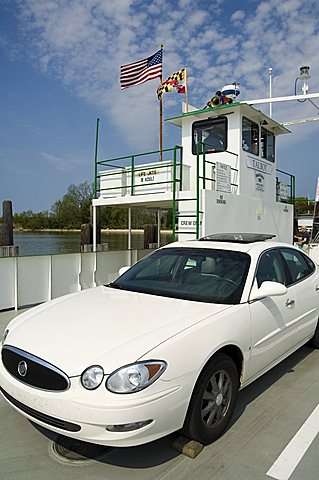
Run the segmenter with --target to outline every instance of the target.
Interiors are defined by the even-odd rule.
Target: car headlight
[[[3,334],[2,337],[1,341],[4,345],[4,343],[9,333],[9,329],[6,329]]]
[[[82,373],[81,378],[81,382],[83,387],[88,390],[93,390],[99,387],[103,380],[104,375],[104,371],[102,367],[97,365],[88,368]]]
[[[143,361],[122,367],[111,374],[106,381],[106,388],[110,391],[114,393],[124,394],[137,392],[149,386],[159,378],[165,370],[167,366],[166,362],[157,360]]]

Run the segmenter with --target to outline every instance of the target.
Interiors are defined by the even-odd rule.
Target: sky
[[[51,206],[65,194],[69,185],[93,181],[96,119],[100,118],[99,160],[159,149],[159,103],[156,95],[159,79],[124,90],[119,89],[119,66],[151,56],[164,45],[163,79],[187,65],[190,104],[200,108],[224,85],[235,81],[240,83],[240,101],[269,97],[269,68],[272,67],[272,91],[274,97],[293,95],[300,66],[310,65],[309,93],[319,92],[319,2],[315,0],[242,0],[169,0],[0,0],[0,200],[12,200],[14,212],[50,210]],[[296,175],[296,195],[314,198],[319,170],[319,121],[291,127],[292,134],[277,139],[277,168]],[[294,102],[273,105],[273,118],[280,122],[317,116],[319,111],[313,104]],[[181,114],[182,94],[166,93],[163,97],[164,119]],[[164,123],[164,147],[168,148],[180,143],[180,129]],[[297,80],[297,92],[301,94],[302,81]],[[269,106],[257,107],[269,113]]]

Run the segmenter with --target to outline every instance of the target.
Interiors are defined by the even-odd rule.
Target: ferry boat
[[[286,127],[247,102],[234,102],[201,109],[189,107],[187,112],[184,104],[183,113],[165,121],[169,124],[181,129],[181,145],[155,152],[149,152],[95,162],[95,197],[93,201],[94,246],[96,250],[96,210],[103,206],[114,206],[128,209],[128,227],[131,231],[131,213],[133,207],[145,207],[157,209],[159,221],[161,210],[172,210],[173,240],[195,239],[217,232],[254,232],[275,234],[276,240],[293,243],[293,232],[295,189],[295,176],[277,168],[276,147],[276,137],[291,133]]]

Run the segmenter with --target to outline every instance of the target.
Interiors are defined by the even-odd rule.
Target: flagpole
[[[159,137],[160,155],[160,161],[162,161],[163,143],[163,110],[162,97],[161,95],[160,102],[160,133]],[[160,82],[162,83],[162,75],[160,78]]]
[[[159,117],[160,115],[159,122],[160,124],[159,127],[160,130],[159,135],[160,157],[160,161],[162,161],[163,157],[163,107],[162,96],[161,96],[160,100]],[[163,44],[161,44],[162,56],[162,66],[163,64]],[[163,76],[161,73],[160,80],[160,86],[163,82]]]
[[[187,66],[185,66],[185,86],[186,102],[186,113],[188,113],[188,85],[187,70]]]

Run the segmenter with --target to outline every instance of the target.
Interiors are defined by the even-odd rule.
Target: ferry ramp
[[[0,464],[2,480],[53,480],[57,479],[80,480],[84,479],[131,480],[192,480],[196,478],[204,480],[268,480],[274,478],[281,480],[313,480],[318,478],[319,464],[318,450],[319,440],[317,433],[319,429],[319,381],[318,372],[319,352],[305,345],[274,369],[239,393],[239,400],[231,426],[223,437],[210,446],[206,446],[196,458],[192,459],[174,450],[171,446],[176,436],[172,435],[143,446],[120,449],[86,445],[71,445],[65,437],[60,437],[29,422],[0,398]],[[0,328],[1,334],[9,321],[20,312],[0,312]],[[69,445],[74,451],[69,456]]]

